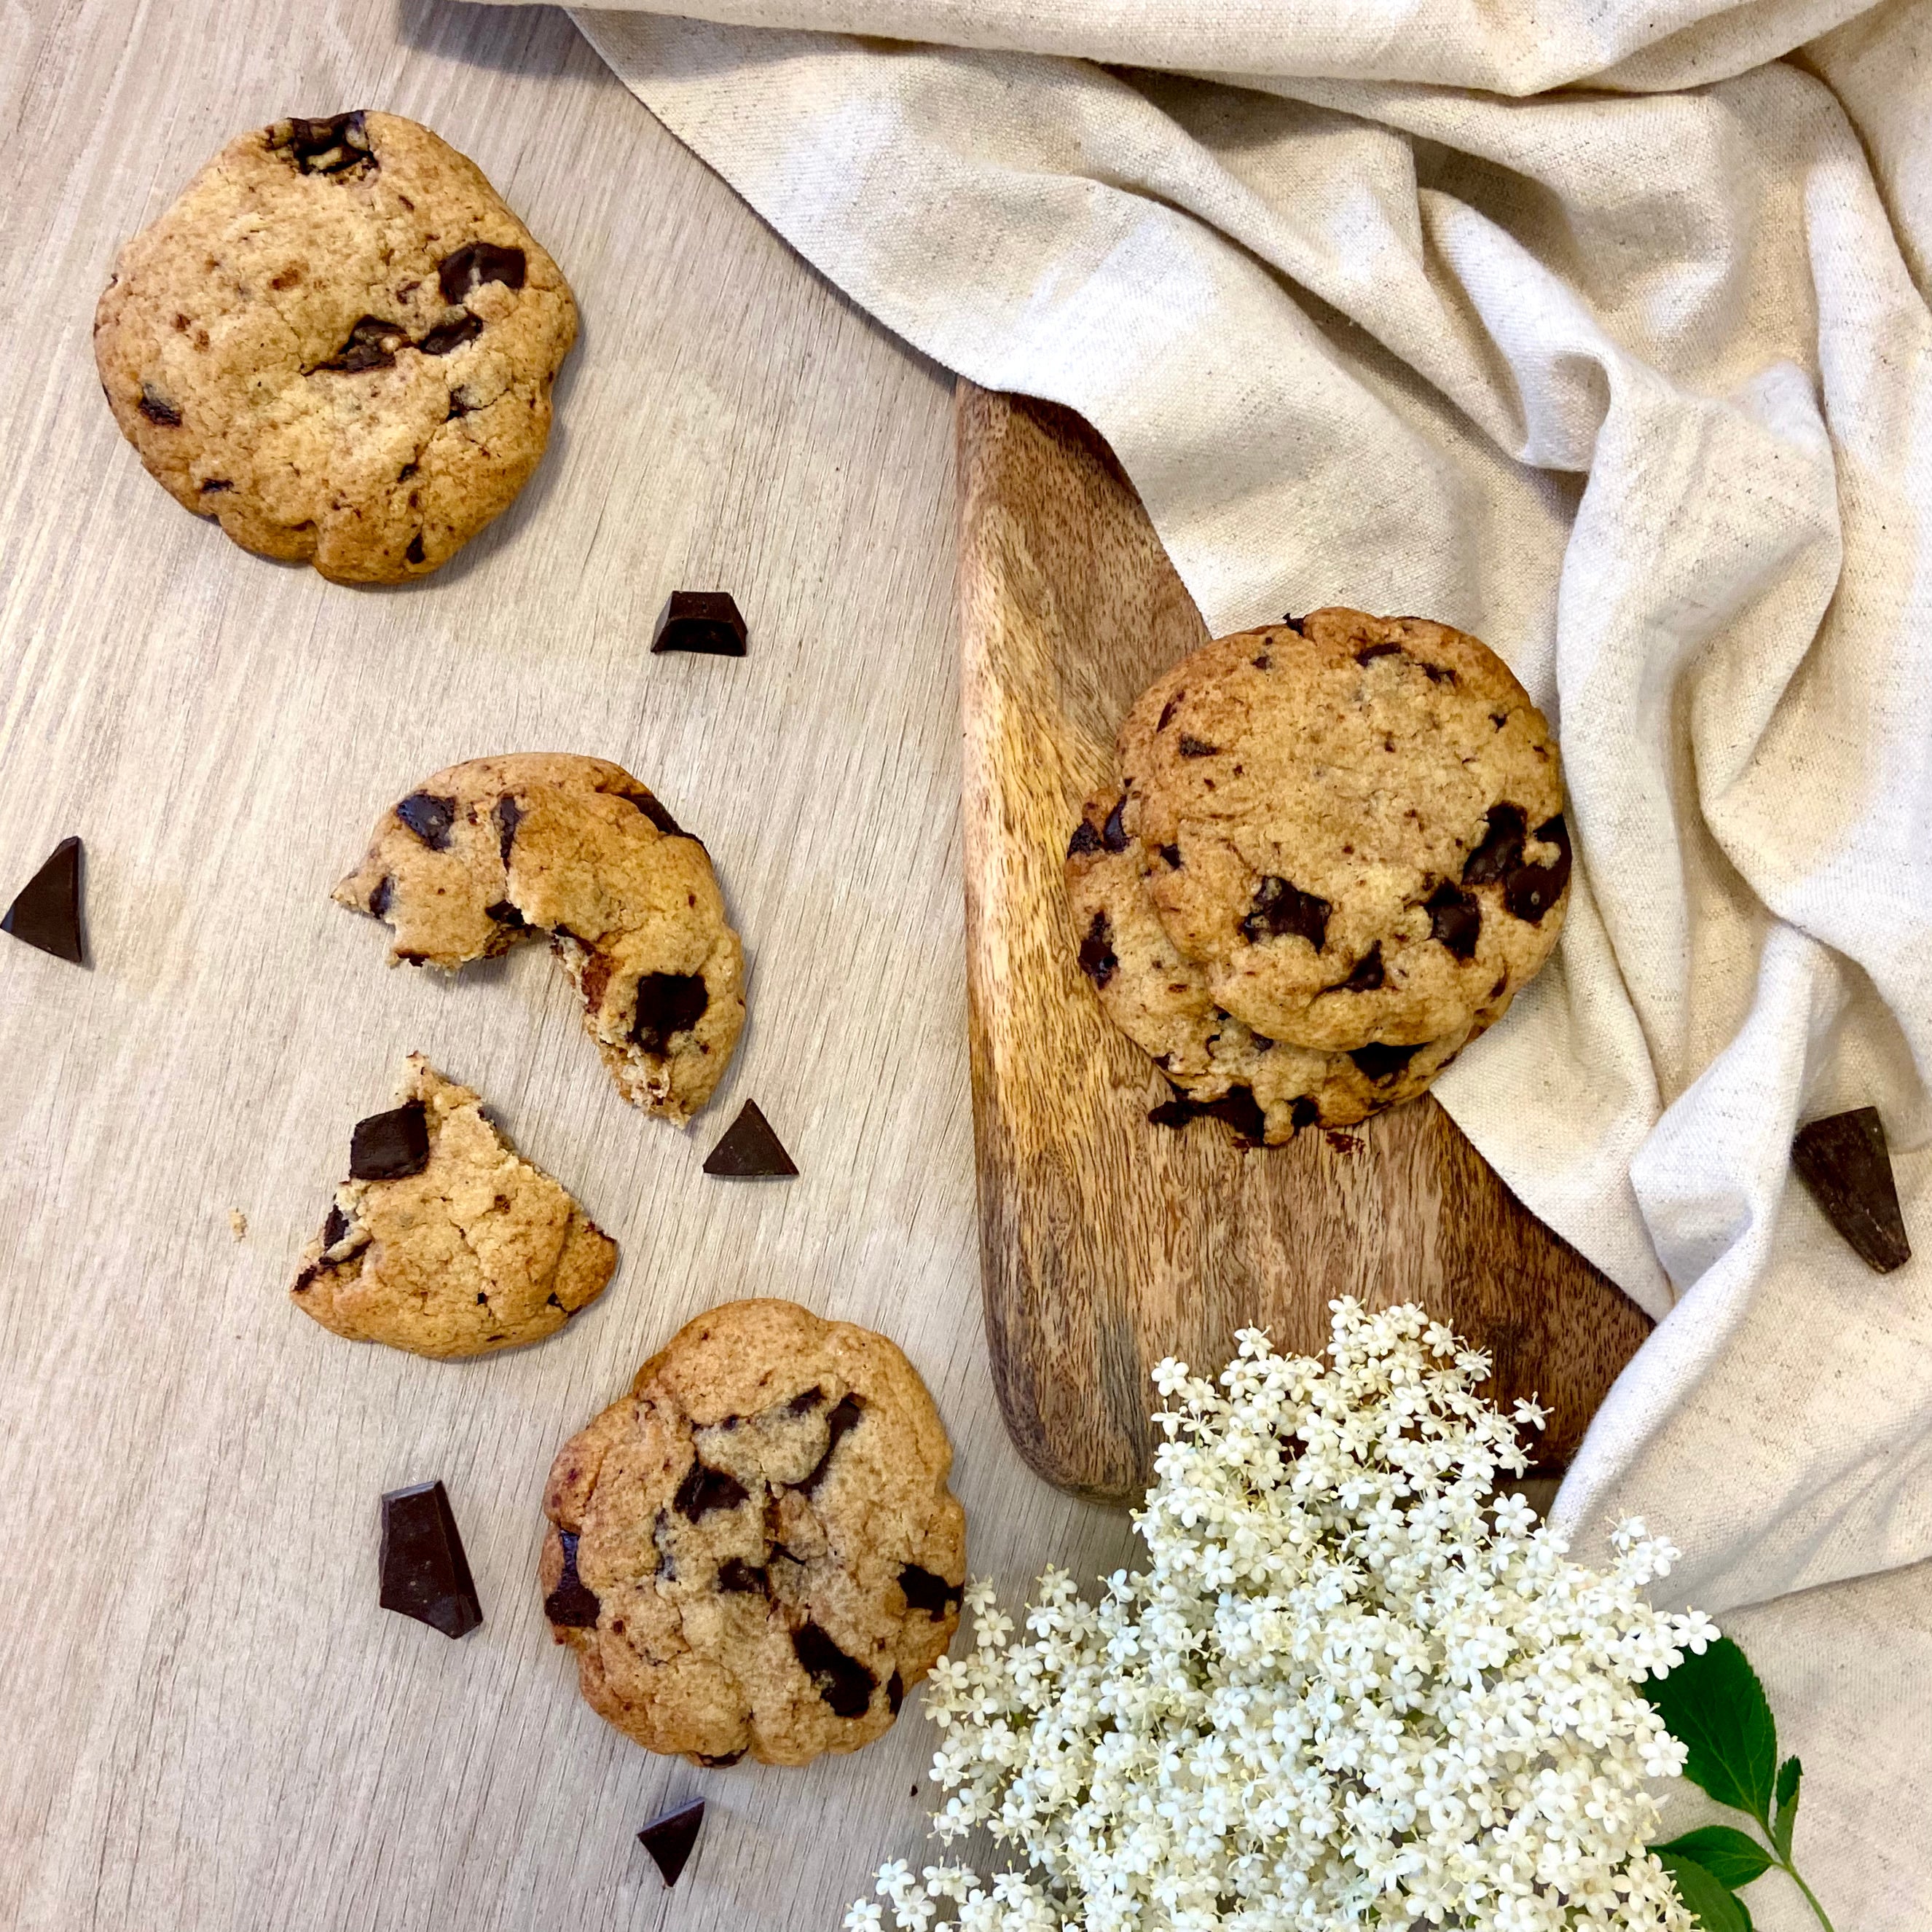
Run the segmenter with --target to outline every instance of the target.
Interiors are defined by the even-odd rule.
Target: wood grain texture
[[[964,1008],[950,387],[804,268],[612,79],[560,13],[381,0],[27,0],[0,40],[0,896],[9,896],[66,832],[87,841],[90,969],[0,939],[0,1927],[119,1932],[830,1930],[884,1857],[922,1855],[932,1732],[916,1712],[867,1751],[802,1770],[698,1770],[642,1753],[583,1706],[539,1613],[541,1488],[552,1454],[687,1317],[729,1296],[778,1292],[892,1333],[928,1378],[956,1444],[974,1568],[1017,1587],[1052,1559],[1091,1574],[1125,1556],[1126,1526],[1038,1484],[1006,1444],[980,1338]],[[422,118],[476,159],[566,270],[585,327],[560,387],[557,437],[524,500],[448,569],[406,590],[357,592],[248,556],[166,499],[118,436],[95,384],[88,329],[115,249],[242,127],[368,104]],[[619,758],[708,841],[751,957],[749,1026],[727,1084],[687,1136],[623,1106],[585,1038],[563,978],[535,952],[446,980],[382,967],[382,932],[329,904],[327,891],[401,787],[455,758],[529,748]],[[428,1363],[325,1334],[284,1293],[362,1114],[382,1103],[410,1048],[482,1090],[527,1153],[577,1191],[622,1250],[612,1286],[564,1335],[477,1363]],[[487,1621],[459,1643],[376,1608],[377,1495],[436,1475],[448,1485]],[[752,627],[747,659],[649,656],[652,620],[674,586],[731,587]],[[803,1171],[784,1184],[712,1180],[700,1162],[746,1097],[756,1097]],[[632,1834],[657,1810],[699,1792],[710,1808],[692,1864],[670,1894]]]
[[[1218,1370],[1243,1325],[1267,1327],[1279,1346],[1310,1352],[1326,1339],[1328,1301],[1346,1293],[1376,1306],[1417,1298],[1493,1355],[1495,1396],[1539,1396],[1551,1411],[1538,1473],[1560,1469],[1609,1385],[1650,1329],[1648,1318],[1596,1270],[1526,1211],[1430,1096],[1342,1134],[1305,1133],[1286,1148],[1244,1150],[1218,1122],[1202,1120],[1177,1132],[1145,1118],[1170,1090],[1150,1060],[1108,1023],[1078,972],[1060,878],[1066,841],[1082,802],[1108,776],[1114,728],[1142,688],[1207,635],[1130,485],[1099,437],[1066,410],[960,386],[958,394],[968,1002],[986,1328],[1003,1412],[1020,1453],[1048,1480],[1088,1498],[1123,1501],[1144,1486],[1150,1467],[1147,1372],[1165,1354]]]

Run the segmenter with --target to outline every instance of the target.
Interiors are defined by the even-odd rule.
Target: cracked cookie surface
[[[563,1446],[547,1484],[540,1582],[556,1638],[576,1652],[580,1693],[598,1713],[646,1748],[714,1765],[742,1758],[793,1766],[864,1745],[890,1727],[906,1692],[928,1672],[956,1630],[964,1579],[964,1514],[947,1486],[952,1451],[929,1393],[901,1351],[884,1336],[777,1299],[728,1303],[689,1323],[639,1370],[631,1390]]]
[[[1280,1144],[1306,1127],[1343,1127],[1420,1094],[1468,1042],[1502,1016],[1513,996],[1507,992],[1473,1020],[1416,1047],[1367,1045],[1351,1052],[1314,1050],[1268,1039],[1217,1005],[1204,970],[1182,954],[1160,922],[1146,886],[1141,844],[1124,830],[1117,794],[1088,803],[1065,866],[1068,901],[1078,938],[1078,962],[1110,1019],[1153,1060],[1180,1097],[1154,1110],[1163,1124],[1181,1125],[1195,1113],[1214,1113],[1248,1140]]]
[[[1146,889],[1164,932],[1203,972],[1214,1003],[1268,1039],[1324,1052],[1439,1042],[1520,989],[1556,945],[1567,899],[1570,862],[1557,753],[1545,722],[1505,664],[1473,636],[1418,618],[1382,619],[1338,608],[1205,645],[1148,689],[1123,724],[1117,746],[1124,831],[1138,841]]]
[[[362,863],[333,890],[338,904],[388,922],[394,932],[389,960],[452,969],[546,934],[583,998],[584,1025],[626,1100],[682,1125],[711,1096],[730,1061],[744,1018],[742,945],[726,919],[722,892],[703,844],[683,830],[647,787],[609,761],[564,754],[517,754],[472,760],[434,774],[381,816]]]
[[[395,1111],[360,1123],[354,1138],[351,1177],[338,1186],[320,1233],[308,1246],[290,1294],[303,1311],[335,1334],[436,1358],[468,1357],[521,1346],[554,1334],[603,1291],[616,1267],[616,1247],[559,1183],[518,1155],[483,1112],[478,1094],[436,1072],[420,1054],[411,1054]]]
[[[182,502],[259,554],[304,562],[339,582],[396,582],[434,570],[512,502],[540,459],[550,428],[552,382],[578,330],[575,305],[561,272],[472,163],[426,128],[394,115],[368,111],[320,121],[286,120],[238,136],[202,170],[170,208],[124,247],[94,320],[96,363],[116,418],[149,471]]]

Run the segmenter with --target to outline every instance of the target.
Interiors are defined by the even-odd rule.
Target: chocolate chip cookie
[[[422,126],[394,115],[362,111],[323,119],[285,119],[230,141],[157,221],[124,245],[96,314],[98,369],[117,421],[149,471],[180,501],[251,551],[314,566],[340,583],[396,582],[434,570],[512,502],[542,456],[550,429],[552,382],[577,334],[576,308],[562,274],[472,163]]]
[[[788,1766],[865,1745],[890,1727],[907,1690],[926,1676],[956,1629],[964,1578],[964,1515],[947,1486],[952,1452],[930,1395],[903,1354],[884,1337],[776,1299],[729,1303],[691,1322],[638,1372],[630,1391],[565,1444],[551,1469],[544,1504],[551,1525],[540,1560],[545,1611],[557,1639],[577,1652],[580,1692],[596,1711],[646,1748],[715,1766],[745,1757]]]
[[[1561,928],[1571,866],[1557,753],[1545,722],[1506,666],[1474,637],[1429,621],[1328,608],[1300,621],[1217,640],[1196,652],[1144,694],[1123,727],[1118,746],[1124,831],[1138,840],[1146,886],[1162,930],[1202,971],[1214,1003],[1266,1038],[1326,1053],[1442,1042],[1520,988],[1547,958]]]
[[[559,1183],[520,1156],[484,1114],[478,1094],[438,1074],[420,1054],[411,1054],[395,1109],[362,1120],[352,1135],[350,1177],[338,1187],[320,1232],[308,1248],[290,1293],[298,1307],[334,1333],[435,1358],[472,1357],[542,1340],[601,1294],[616,1267],[616,1247]]]
[[[434,774],[381,816],[362,863],[334,889],[338,903],[387,922],[394,931],[389,960],[452,969],[546,934],[582,996],[585,1024],[626,1100],[681,1125],[706,1102],[728,1066],[744,1018],[742,951],[704,845],[683,830],[649,789],[615,764],[567,754],[523,754],[476,759]]]
[[[1109,1018],[1160,1066],[1179,1097],[1154,1110],[1156,1120],[1177,1126],[1199,1112],[1216,1114],[1247,1140],[1279,1144],[1305,1127],[1345,1126],[1423,1093],[1468,1041],[1502,1015],[1512,995],[1506,992],[1474,1019],[1435,1040],[1413,1046],[1366,1044],[1353,1050],[1327,1052],[1295,1046],[1260,1035],[1216,1004],[1203,968],[1180,952],[1160,922],[1146,886],[1140,842],[1125,832],[1118,794],[1088,804],[1066,861],[1067,897],[1078,939],[1078,961]]]

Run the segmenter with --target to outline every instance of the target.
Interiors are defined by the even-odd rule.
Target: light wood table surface
[[[699,1770],[640,1751],[581,1705],[536,1594],[541,1486],[554,1450],[688,1316],[734,1295],[774,1292],[890,1332],[929,1379],[954,1436],[975,1568],[1020,1587],[1048,1559],[1089,1575],[1126,1554],[1126,1524],[1037,1484],[1004,1439],[981,1340],[964,1016],[950,383],[811,273],[608,74],[562,14],[421,0],[12,0],[0,22],[0,902],[70,832],[86,840],[88,970],[0,941],[0,1926],[181,1932],[328,1928],[832,1928],[882,1858],[922,1854],[932,1731],[917,1711],[867,1751],[801,1770]],[[251,123],[367,104],[421,118],[476,159],[566,270],[584,315],[548,458],[519,505],[440,574],[400,591],[349,590],[242,554],[145,476],[99,397],[90,317],[118,242],[159,213],[206,156]],[[625,1107],[582,1034],[568,986],[536,950],[447,980],[382,968],[383,934],[327,902],[380,808],[437,766],[488,752],[596,752],[634,770],[710,845],[751,956],[750,1023],[724,1088],[688,1136]],[[382,1107],[410,1048],[483,1090],[529,1154],[572,1186],[622,1246],[620,1274],[598,1306],[545,1345],[479,1364],[436,1364],[338,1340],[301,1317],[284,1292],[362,1114]],[[448,1483],[487,1616],[458,1643],[376,1607],[377,1496],[434,1475]],[[753,632],[745,661],[648,655],[652,616],[676,585],[730,587]],[[728,1185],[701,1175],[703,1154],[746,1096],[758,1099],[804,1171],[790,1184]],[[664,1804],[701,1792],[711,1809],[693,1864],[668,1893],[632,1834]]]

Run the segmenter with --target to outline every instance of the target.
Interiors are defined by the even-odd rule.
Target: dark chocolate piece
[[[338,174],[365,164],[374,168],[377,164],[366,131],[364,110],[326,118],[289,117],[275,124],[267,130],[266,146],[272,151],[287,149],[302,172]]]
[[[1284,878],[1265,874],[1256,890],[1250,911],[1241,921],[1240,931],[1251,943],[1272,936],[1289,935],[1304,938],[1319,952],[1325,942],[1326,926],[1331,908],[1329,901],[1301,892]]]
[[[385,875],[372,890],[368,902],[368,910],[371,916],[381,919],[385,916],[392,903],[395,882],[392,876]]]
[[[458,810],[455,799],[418,791],[406,796],[395,806],[395,815],[427,848],[439,850],[448,849],[451,832]]]
[[[352,1131],[350,1174],[355,1179],[372,1181],[399,1179],[419,1173],[428,1165],[429,1142],[425,1106],[421,1100],[412,1100],[394,1109],[363,1119]]]
[[[1096,911],[1078,948],[1078,962],[1081,969],[1099,987],[1103,988],[1110,981],[1118,966],[1118,960],[1112,947],[1112,933],[1108,916],[1104,910]]]
[[[869,1668],[843,1652],[816,1622],[808,1622],[793,1634],[793,1646],[799,1661],[819,1695],[836,1715],[848,1719],[866,1714],[877,1681]]]
[[[1160,716],[1156,731],[1165,730],[1186,694],[1184,690],[1174,692],[1166,703]]]
[[[742,1557],[733,1556],[721,1565],[718,1574],[718,1587],[724,1592],[745,1594],[763,1594],[767,1588],[766,1572],[761,1568],[754,1567]]]
[[[0,929],[28,945],[70,963],[85,964],[81,922],[80,873],[82,848],[80,837],[70,836],[60,842],[0,917]]]
[[[1272,661],[1270,654],[1264,652],[1258,655],[1251,661],[1254,668],[1264,671],[1271,669]]]
[[[1184,732],[1180,735],[1178,742],[1179,754],[1183,758],[1193,759],[1217,754],[1221,747]]]
[[[381,1498],[382,1526],[380,1606],[422,1622],[453,1640],[481,1625],[483,1618],[458,1527],[442,1483],[440,1479],[385,1493]]]
[[[694,1846],[704,1818],[705,1801],[696,1798],[652,1820],[638,1832],[638,1839],[656,1862],[667,1888],[674,1885],[686,1865]],[[716,1759],[706,1759],[706,1763],[726,1764],[736,1762],[742,1752]]]
[[[199,487],[200,494],[206,494],[232,490],[235,486],[231,480],[218,478],[204,481]]]
[[[1472,956],[1479,936],[1481,920],[1480,904],[1472,895],[1447,880],[1438,885],[1424,904],[1430,916],[1432,934],[1456,958],[1466,960]]]
[[[144,382],[137,406],[141,414],[149,421],[160,426],[179,427],[182,419],[178,409],[168,400],[150,383]]]
[[[1183,864],[1182,856],[1178,843],[1169,843],[1161,845],[1158,849],[1160,856],[1166,865],[1172,869],[1180,869]]]
[[[737,1764],[746,1754],[746,1748],[742,1748],[738,1750],[716,1756],[698,1754],[700,1762],[708,1768],[726,1768]]]
[[[426,561],[426,550],[423,542],[422,533],[418,532],[412,537],[404,553],[405,560],[413,564],[420,564]]]
[[[581,1580],[576,1563],[580,1535],[574,1532],[560,1532],[564,1562],[558,1585],[544,1598],[544,1614],[552,1624],[563,1628],[592,1628],[597,1624],[601,1610],[601,1600]]]
[[[1452,668],[1418,658],[1415,661],[1431,682],[1439,684],[1454,685],[1456,682],[1456,674]]]
[[[458,306],[481,284],[495,281],[514,290],[524,286],[527,261],[521,248],[478,242],[466,244],[443,259],[438,266],[438,282],[446,304]]]
[[[1360,664],[1364,664],[1385,656],[1403,656],[1402,648],[1399,643],[1384,641],[1367,645],[1356,652],[1356,662]]]
[[[1298,1096],[1294,1102],[1290,1110],[1291,1126],[1298,1132],[1306,1127],[1317,1126],[1322,1124],[1318,1104],[1310,1096]]]
[[[1124,796],[1112,809],[1105,823],[1102,832],[1102,842],[1108,852],[1118,854],[1126,850],[1129,841],[1124,826],[1124,812],[1125,800]]]
[[[662,1054],[668,1052],[670,1037],[695,1026],[707,1010],[709,994],[702,976],[654,973],[644,975],[638,982],[633,1039],[644,1051]]]
[[[785,1413],[795,1416],[804,1414],[823,1405],[826,1399],[823,1388],[815,1386],[794,1396],[785,1406]]]
[[[1212,1101],[1200,1102],[1179,1094],[1151,1109],[1148,1117],[1151,1124],[1178,1129],[1200,1118],[1215,1118],[1231,1128],[1244,1144],[1258,1146],[1264,1142],[1265,1118],[1250,1087],[1241,1085],[1232,1088],[1227,1094]]]
[[[920,1610],[937,1620],[963,1602],[963,1586],[954,1586],[918,1565],[908,1564],[902,1567],[898,1580],[909,1609]]]
[[[1385,973],[1378,940],[1372,944],[1369,951],[1360,958],[1346,979],[1336,989],[1365,992],[1382,988],[1384,984]]]
[[[886,1685],[890,1712],[896,1717],[902,1706],[904,1690],[902,1676],[896,1667]],[[916,1786],[914,1794],[916,1796]]]
[[[728,1472],[712,1468],[701,1462],[694,1461],[674,1498],[674,1506],[693,1523],[713,1511],[733,1508],[746,1501],[748,1492],[742,1483]]]
[[[332,1247],[344,1238],[350,1229],[349,1220],[338,1206],[332,1204],[325,1221],[322,1234],[322,1245],[325,1250]]]
[[[1520,865],[1504,881],[1504,906],[1514,917],[1537,924],[1561,897],[1570,878],[1574,857],[1564,820],[1560,814],[1536,828],[1533,836],[1538,841],[1556,845],[1558,857],[1549,866]]]
[[[440,357],[448,355],[481,335],[484,326],[480,318],[465,310],[458,318],[435,325],[424,334],[418,346],[424,353]]]
[[[828,1418],[828,1440],[826,1448],[818,1463],[797,1486],[808,1495],[814,1493],[826,1474],[833,1456],[844,1436],[859,1424],[862,1418],[863,1404],[857,1396],[848,1394],[835,1406]]]
[[[407,333],[399,324],[365,314],[352,325],[343,348],[334,356],[317,365],[319,369],[338,372],[356,373],[394,366],[396,350],[408,344]]]
[[[523,808],[513,795],[506,794],[500,796],[493,810],[493,818],[499,834],[500,859],[504,866],[508,866],[517,828],[524,814]]]
[[[704,1173],[724,1178],[782,1178],[796,1176],[800,1172],[756,1102],[748,1100],[703,1163]]]
[[[486,915],[492,922],[501,926],[514,930],[529,930],[528,922],[517,907],[506,900],[494,902],[485,909]]]
[[[1067,849],[1067,857],[1096,852],[1102,848],[1100,835],[1090,824],[1083,819],[1072,835]]]
[[[626,794],[632,805],[660,831],[669,836],[688,836],[669,812],[652,795],[647,793]]]
[[[1792,1160],[1800,1178],[1826,1217],[1859,1256],[1877,1272],[1890,1272],[1910,1258],[1910,1251],[1880,1115],[1869,1106],[1811,1121],[1801,1129],[1792,1143]]]
[[[1393,1079],[1403,1072],[1424,1043],[1403,1045],[1373,1042],[1350,1052],[1348,1057],[1372,1081],[1379,1083]]]
[[[746,654],[748,627],[729,592],[676,590],[670,594],[654,627],[651,650],[656,653],[674,652],[742,656]]]
[[[1304,634],[1302,626],[1302,622],[1291,614],[1285,613],[1282,620],[1283,624],[1299,634]]]
[[[1466,886],[1502,882],[1522,866],[1527,818],[1522,807],[1505,802],[1492,806],[1487,814],[1484,835],[1466,860],[1461,876]]]

